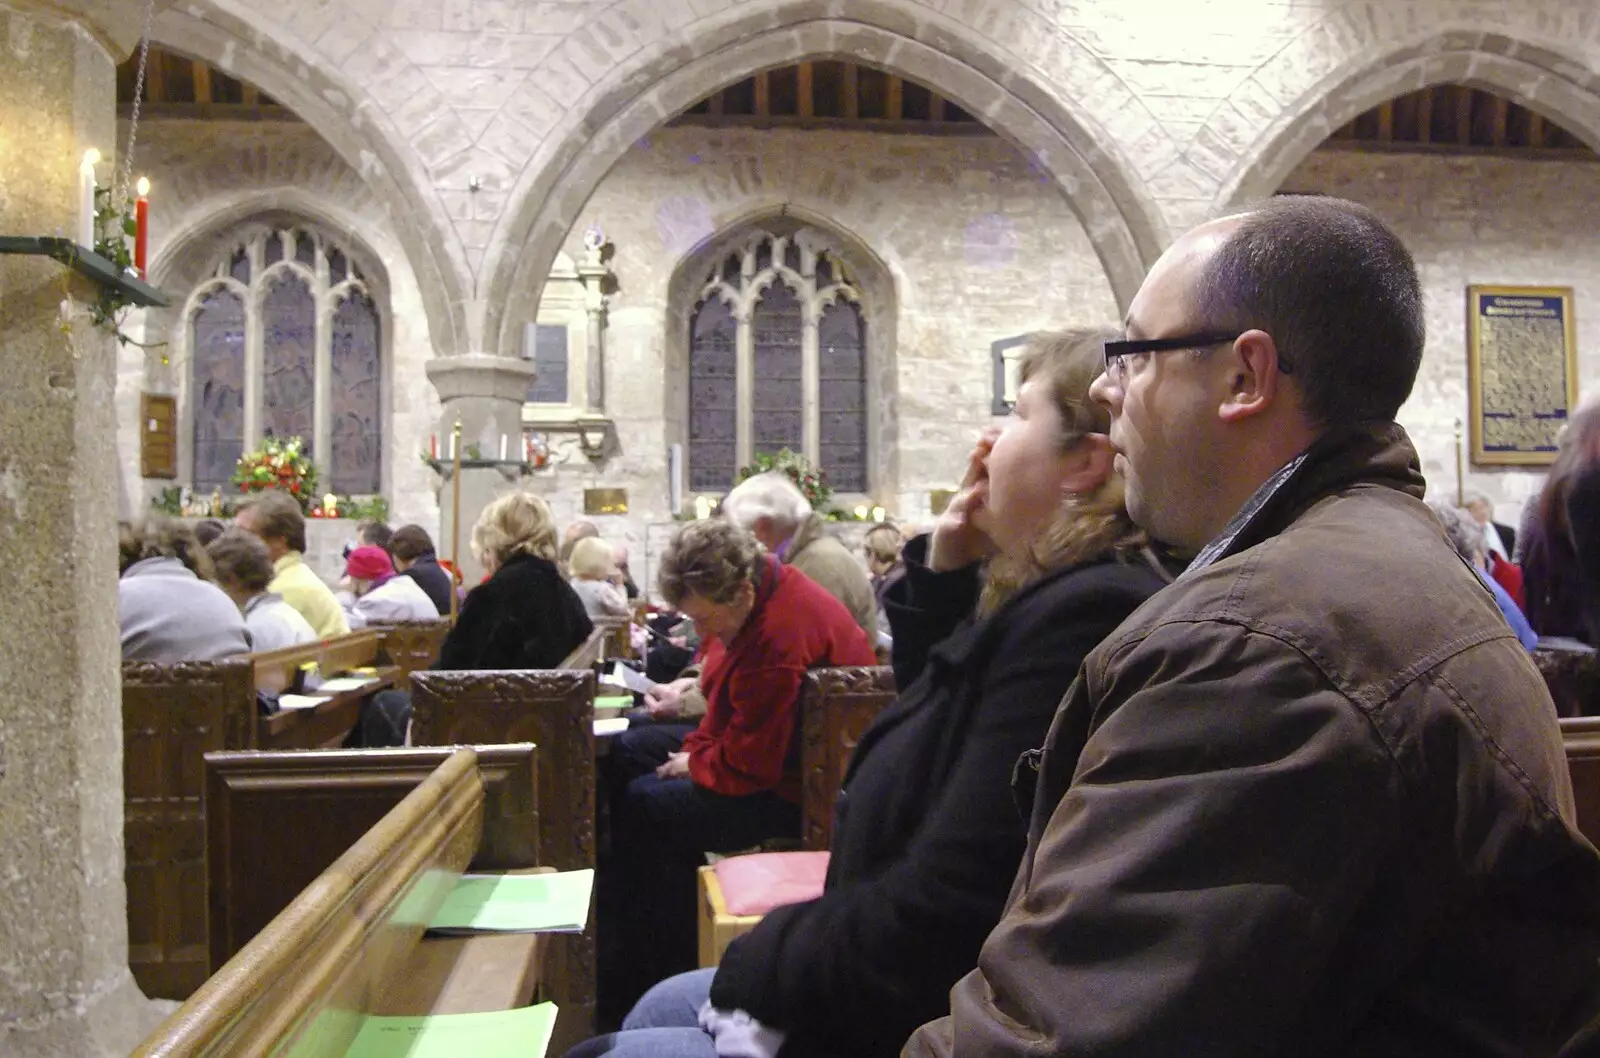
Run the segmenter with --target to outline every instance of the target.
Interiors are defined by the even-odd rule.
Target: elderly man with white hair
[[[875,596],[865,566],[839,541],[827,533],[824,519],[813,511],[808,500],[785,474],[773,471],[753,476],[735,487],[722,502],[722,512],[730,521],[752,533],[771,554],[811,578],[843,603],[872,642],[876,642],[877,625]]]

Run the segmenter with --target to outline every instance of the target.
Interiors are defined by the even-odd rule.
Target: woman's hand
[[[658,767],[656,771],[657,778],[665,779],[684,778],[689,777],[688,752],[678,752],[670,755],[665,763]]]
[[[993,542],[981,527],[986,516],[989,484],[987,465],[988,454],[1001,431],[992,425],[982,432],[969,458],[968,466],[960,488],[936,523],[927,554],[928,567],[937,573],[959,569],[985,559],[996,550]]]
[[[653,719],[669,719],[679,716],[682,710],[682,695],[696,685],[696,680],[692,677],[683,677],[665,684],[655,684],[645,694],[645,705]]]

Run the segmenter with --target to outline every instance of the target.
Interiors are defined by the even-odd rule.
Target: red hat
[[[391,559],[388,553],[380,547],[368,545],[353,549],[347,558],[346,575],[355,579],[381,582],[392,576],[394,571]]]

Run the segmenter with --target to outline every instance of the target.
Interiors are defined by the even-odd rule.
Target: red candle
[[[134,265],[139,277],[143,279],[147,277],[148,209],[149,180],[141,177],[137,183],[137,197],[135,205],[135,216],[136,228],[134,248]]]

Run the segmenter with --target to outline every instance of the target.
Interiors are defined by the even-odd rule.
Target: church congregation
[[[9,873],[0,919],[0,1057],[514,1054],[628,1058],[1018,1058],[1047,1055],[1600,1056],[1600,399],[1600,241],[1600,16],[1568,0],[1488,13],[1446,0],[1077,4],[595,0],[291,0],[249,11],[214,0],[0,0],[0,312],[12,382],[0,391],[0,540],[16,589],[0,625],[0,827]],[[535,929],[446,913],[473,886],[551,894],[580,884],[588,907]]]

